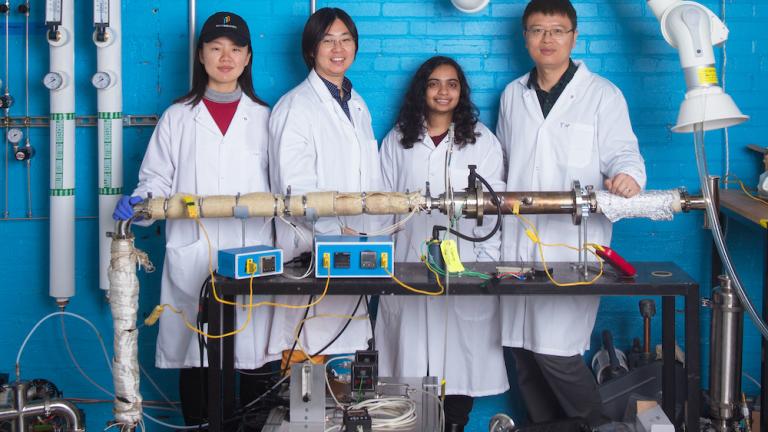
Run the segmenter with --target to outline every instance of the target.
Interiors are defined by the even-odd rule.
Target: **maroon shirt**
[[[448,133],[447,129],[446,132],[443,133],[437,136],[430,136],[435,146],[437,147],[446,136]]]
[[[226,103],[212,101],[205,98],[203,98],[203,102],[223,135],[225,135],[238,106],[239,100],[231,102],[224,102]]]

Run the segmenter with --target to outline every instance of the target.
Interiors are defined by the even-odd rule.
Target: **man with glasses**
[[[626,102],[620,90],[608,81],[589,71],[583,62],[572,61],[570,56],[578,35],[576,13],[569,0],[533,0],[527,5],[522,18],[526,47],[535,66],[531,71],[508,85],[501,98],[497,134],[504,150],[507,163],[507,191],[546,191],[569,190],[574,180],[627,198],[641,192],[646,180],[644,162],[638,150],[637,139],[631,128]],[[595,380],[581,356],[588,348],[599,304],[598,296],[501,296],[502,343],[510,347],[517,366],[519,386],[531,420],[537,423],[569,417],[582,417],[594,426],[603,422],[602,405]],[[546,244],[564,243],[575,248],[552,247],[540,248],[526,233],[526,228],[516,217],[507,217],[503,227],[502,259],[509,261],[538,262],[577,261],[578,227],[573,225],[569,215],[542,215],[529,218],[537,229],[540,242]],[[588,242],[609,245],[612,225],[602,216],[590,216]]]

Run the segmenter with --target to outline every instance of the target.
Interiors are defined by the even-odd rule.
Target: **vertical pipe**
[[[196,30],[196,0],[188,0],[188,40],[189,62],[189,86],[192,87],[193,73],[194,66],[196,59],[196,46],[195,42]]]
[[[712,293],[712,316],[710,332],[710,407],[716,430],[723,432],[729,430],[730,423],[736,421],[740,415],[739,407],[741,391],[741,386],[743,322],[743,310],[736,294],[731,285],[731,280],[723,274],[720,278],[720,286],[714,289]]]
[[[49,25],[48,38],[50,57],[51,78],[57,78],[46,82],[50,90],[50,244],[50,257],[49,292],[56,300],[60,307],[64,307],[75,293],[74,260],[75,252],[75,166],[74,161],[75,127],[74,54],[74,1],[46,0],[46,20]]]
[[[123,130],[122,72],[121,55],[122,39],[121,16],[121,0],[94,0],[94,25],[96,29],[93,38],[97,51],[97,71],[92,80],[93,85],[97,88],[98,122],[98,185],[99,207],[99,287],[108,294],[109,287],[108,270],[110,259],[110,240],[106,233],[113,230],[114,224],[111,215],[123,191]],[[100,12],[99,17],[95,15]]]
[[[310,0],[310,15],[315,13],[316,11],[316,0]]]
[[[4,135],[4,173],[5,177],[4,186],[4,205],[3,218],[9,218],[9,201],[8,196],[9,192],[8,175],[8,167],[9,158],[8,153],[10,145],[7,137],[7,133],[10,127],[10,115],[9,106],[6,106],[4,110],[6,125],[6,129]],[[9,28],[10,4],[8,0],[6,0],[5,3],[5,73],[5,89],[4,96],[6,97],[6,101],[10,101],[9,84],[9,63],[10,59],[9,48]]]
[[[29,34],[29,25],[30,7],[29,0],[26,0],[24,5],[25,7],[24,13],[25,17],[25,121],[26,125],[25,136],[25,145],[28,151],[31,150],[30,135],[30,117],[29,112],[30,108],[29,101],[29,47],[30,43]],[[31,219],[33,215],[32,206],[31,166],[31,156],[26,160],[27,194],[27,217]]]

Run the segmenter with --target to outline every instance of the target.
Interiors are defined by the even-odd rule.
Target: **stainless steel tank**
[[[738,420],[740,416],[739,405],[741,393],[743,328],[743,309],[735,291],[731,286],[731,280],[725,275],[719,276],[720,286],[713,289],[712,296],[712,312],[710,342],[710,408],[715,426],[718,431],[727,431],[729,423]]]

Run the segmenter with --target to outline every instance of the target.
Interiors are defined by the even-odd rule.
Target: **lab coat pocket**
[[[580,168],[586,166],[592,159],[592,154],[595,135],[595,128],[593,125],[573,122],[561,122],[559,130],[561,136],[559,141],[565,144],[568,148],[568,166]]]
[[[171,283],[174,289],[179,290],[192,297],[197,298],[200,292],[200,288],[208,273],[208,258],[209,250],[208,245],[205,239],[200,239],[190,244],[179,246],[168,245],[166,248],[166,269]]]
[[[497,313],[498,305],[498,299],[493,296],[453,296],[454,309],[459,319],[465,321],[485,321],[490,319]]]

